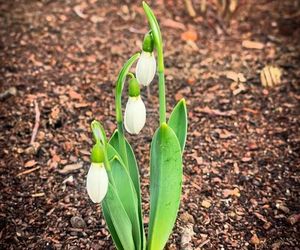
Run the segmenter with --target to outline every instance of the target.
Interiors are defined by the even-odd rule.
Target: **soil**
[[[299,171],[300,163],[299,102],[300,98],[299,13],[296,1],[258,1],[253,5],[243,5],[230,22],[225,23],[217,13],[216,5],[209,4],[204,15],[195,3],[197,16],[193,18],[189,16],[182,1],[160,0],[150,3],[161,25],[164,41],[168,113],[182,96],[187,100],[189,116],[188,138],[184,158],[184,185],[181,205],[177,222],[166,249],[300,249],[300,202]],[[143,35],[147,30],[147,24],[140,1],[103,1],[14,0],[0,2],[0,82],[0,129],[0,249],[114,249],[99,205],[93,204],[88,198],[85,187],[85,179],[89,166],[89,151],[92,144],[89,124],[95,118],[103,123],[108,135],[112,134],[115,128],[114,89],[118,72],[126,60],[140,48]],[[148,223],[149,196],[149,143],[158,124],[157,78],[151,85],[149,97],[146,90],[142,91],[147,110],[147,125],[138,136],[126,135],[135,150],[140,167],[145,222]],[[271,88],[265,88],[261,85],[260,72],[263,67],[270,64],[278,67],[283,71],[281,84]],[[246,80],[236,82],[228,77],[228,70],[235,76],[240,72]],[[39,126],[34,129],[36,118],[40,112]],[[32,138],[33,131],[37,131],[36,138]],[[249,41],[257,41],[249,47]]]

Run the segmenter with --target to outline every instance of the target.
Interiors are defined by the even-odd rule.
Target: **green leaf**
[[[112,136],[109,141],[109,144],[117,151],[120,156],[121,154],[121,148],[119,144],[119,138],[117,137],[121,136],[124,138],[126,146],[127,156],[128,160],[128,164],[127,168],[129,172],[130,176],[132,180],[136,191],[139,197],[140,197],[140,187],[139,176],[139,172],[136,160],[134,154],[134,153],[129,143],[128,142],[121,133],[120,134],[118,130],[116,130]]]
[[[139,219],[138,202],[136,192],[131,179],[127,170],[123,164],[119,161],[116,156],[111,162],[111,175],[113,179],[114,186],[126,212],[130,220],[132,225],[132,229],[133,237],[135,243],[136,249],[141,249],[141,241],[142,243],[141,236],[140,223]]]
[[[124,163],[121,158],[121,157],[114,147],[110,144],[107,144],[107,150],[108,160],[110,161],[116,157],[117,155],[118,159],[122,162],[123,165]]]
[[[119,136],[122,136],[125,141],[126,147],[127,156],[128,160],[128,164],[127,168],[129,172],[129,174],[131,178],[137,195],[138,203],[139,218],[140,222],[141,234],[143,236],[142,241],[143,248],[141,249],[145,249],[146,245],[146,241],[143,223],[141,205],[141,199],[139,175],[139,171],[136,159],[133,151],[130,145],[123,135],[116,130],[112,136],[109,142],[110,145],[117,151],[120,156],[121,154],[121,148],[119,144]]]
[[[179,207],[180,201],[182,182],[182,177],[183,173],[182,164],[181,150],[179,142],[173,130],[165,123],[155,132],[151,145],[150,166],[150,220],[149,224],[148,247],[149,250],[159,250],[163,249],[172,231],[176,218]]]
[[[187,113],[186,103],[184,99],[181,99],[174,108],[170,116],[168,123],[168,125],[172,128],[175,133],[177,137],[181,147],[181,151],[183,152],[185,146],[187,134],[187,128],[188,124]]]
[[[102,205],[102,209],[107,226],[108,224],[109,231],[116,246],[118,250],[126,250],[123,247],[118,235],[116,231],[111,218],[110,213],[107,207],[105,202],[103,202]]]
[[[112,184],[109,183],[108,191],[102,203],[102,205],[106,215],[109,215],[106,221],[108,225],[109,229],[115,228],[111,232],[112,236],[118,235],[118,237],[113,237],[117,246],[122,243],[122,249],[135,250],[135,247],[132,235],[132,226],[129,218],[116,191]],[[119,239],[119,241],[116,240]]]

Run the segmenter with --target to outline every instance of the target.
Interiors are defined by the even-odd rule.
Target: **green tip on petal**
[[[94,145],[91,152],[91,162],[94,163],[103,163],[104,161],[104,151],[100,144],[98,143]]]
[[[129,82],[129,96],[132,97],[138,97],[140,94],[140,87],[138,82],[136,78],[134,77],[132,77]]]

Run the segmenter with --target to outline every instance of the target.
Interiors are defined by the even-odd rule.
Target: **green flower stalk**
[[[178,102],[167,121],[166,106],[163,49],[162,37],[159,26],[153,12],[144,1],[143,6],[149,25],[150,31],[145,35],[141,52],[134,55],[125,63],[119,74],[116,84],[115,97],[117,129],[108,141],[104,130],[100,123],[96,121],[92,122],[91,126],[95,143],[92,149],[91,158],[91,165],[87,178],[87,190],[92,202],[101,203],[104,217],[116,247],[120,250],[162,250],[166,244],[174,226],[179,208],[182,185],[182,177],[183,173],[182,160],[183,151],[185,146],[187,131],[187,111],[184,99]],[[145,233],[141,205],[141,195],[139,169],[134,153],[124,134],[124,127],[129,134],[139,134],[146,122],[146,108],[142,100],[140,86],[148,86],[158,72],[159,96],[159,125],[152,139],[150,155],[150,215],[147,239]],[[122,97],[124,86],[128,81],[128,97],[123,119],[122,108]],[[136,61],[137,62],[135,75],[129,71]]]

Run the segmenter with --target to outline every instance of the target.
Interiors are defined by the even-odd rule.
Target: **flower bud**
[[[146,52],[153,52],[154,46],[154,41],[151,30],[150,32],[147,33],[144,38],[142,50]]]
[[[130,96],[126,105],[124,117],[124,121],[125,129],[131,134],[137,134],[141,131],[145,124],[146,120],[146,109],[140,95],[138,96]]]
[[[150,52],[142,51],[136,67],[136,76],[139,83],[147,87],[154,78],[156,71],[156,61],[153,52]]]

